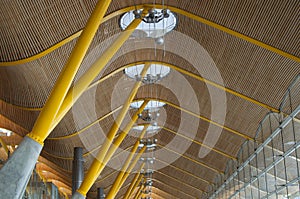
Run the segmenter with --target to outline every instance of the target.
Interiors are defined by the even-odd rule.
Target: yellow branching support
[[[77,191],[82,195],[85,196],[88,191],[91,187],[104,168],[106,164],[117,149],[128,133],[138,118],[138,114],[142,112],[146,106],[148,102],[146,99],[138,110],[133,116],[123,131],[119,134],[118,138],[114,142],[114,144],[111,144],[126,114],[141,84],[140,80],[139,82],[136,82],[128,98],[124,104],[122,109],[107,136],[107,139],[102,146],[100,151],[90,167],[88,172],[85,178],[80,187]],[[149,67],[150,67],[150,63],[145,65],[141,73],[141,77],[145,76]]]
[[[137,193],[135,194],[134,199],[142,198],[141,197],[143,193],[143,190],[145,186],[143,184],[139,189]]]
[[[138,141],[141,140],[143,138],[146,132],[149,125],[150,124],[146,125],[145,125],[143,130],[140,135],[139,138],[134,145],[122,168],[117,177],[109,192],[106,197],[107,199],[111,198],[115,198],[114,197],[119,190],[120,188],[123,184],[127,177],[124,178],[125,172],[128,173],[132,172],[131,171],[130,168],[128,168],[131,161],[138,148],[140,142]],[[141,150],[137,156],[137,159],[144,151],[144,149],[142,152]],[[135,161],[131,164],[134,166],[135,165],[137,161]]]
[[[67,95],[54,121],[51,127],[52,131],[55,127],[61,120],[67,112],[68,112],[75,102],[88,87],[101,71],[125,42],[140,23],[142,19],[135,19],[119,36],[113,43],[95,62],[88,70],[77,82],[70,90],[67,94]],[[116,125],[117,125],[122,121],[122,117],[124,113],[124,111],[122,111],[120,116],[116,121]],[[130,98],[132,98],[136,95],[131,95]],[[123,106],[127,105],[129,104],[123,104],[125,105]],[[139,87],[138,85],[137,88]],[[126,115],[126,110],[125,113]]]
[[[134,199],[137,199],[141,196],[143,188],[144,188],[144,185],[141,185],[137,191],[134,197]]]
[[[67,63],[63,69],[50,95],[33,128],[31,133],[28,134],[28,137],[43,145],[45,139],[47,138],[51,131],[51,126],[65,98],[68,91],[77,72],[93,38],[110,4],[111,0],[103,0],[98,2],[83,31],[75,46]]]
[[[80,187],[77,191],[78,192],[82,195],[85,196],[95,181],[101,173],[105,166],[119,146],[123,140],[124,139],[123,137],[119,135],[116,139],[112,145],[111,143],[112,141],[115,136],[116,133],[110,131],[107,137],[108,137],[104,144],[103,145],[100,150],[89,169]],[[149,101],[145,100],[144,102],[138,110],[134,115],[131,120],[127,125],[124,130],[121,134],[123,134],[127,135],[127,134],[134,124],[138,117],[138,114],[142,112]],[[102,150],[102,148],[105,144],[108,144],[108,148],[106,152],[104,154],[104,150]],[[110,134],[114,133],[114,135],[113,136]]]
[[[139,172],[137,173],[136,174],[130,185],[130,186],[127,190],[125,196],[124,195],[123,199],[128,199],[130,195],[131,195],[134,190],[138,185],[141,182],[143,175]],[[141,169],[140,170],[144,167],[145,163],[142,163],[141,167],[140,167]]]
[[[122,171],[121,171],[116,180],[114,185],[109,192],[106,198],[107,199],[113,199],[116,195],[125,181],[132,170],[139,160],[146,149],[146,146],[144,146],[139,152],[136,156],[134,160],[126,172]]]

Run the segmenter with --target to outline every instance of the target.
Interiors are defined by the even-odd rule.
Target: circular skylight
[[[145,37],[143,36],[154,38],[158,38],[162,37],[167,33],[174,29],[175,28],[177,23],[177,19],[174,13],[167,9],[150,9],[147,14],[142,20],[142,21],[136,29],[138,31],[135,31],[133,35],[136,37]],[[140,18],[141,16],[142,10],[132,10],[122,15],[120,21],[120,26],[122,30],[125,30],[130,23],[136,18]]]
[[[165,103],[158,101],[154,100],[150,100],[147,104],[144,110],[149,110],[154,109],[156,110],[164,106],[165,104]],[[141,108],[139,107],[143,104],[144,100],[138,100],[140,101],[132,102],[130,106],[132,108],[138,109],[139,108]]]
[[[162,79],[167,76],[170,72],[170,68],[167,66],[166,66],[159,64],[151,64],[145,76],[144,78],[143,76],[142,82],[145,83],[149,84],[154,83]],[[138,81],[141,80],[141,76],[140,75],[143,69],[145,64],[137,64],[139,65],[132,66],[125,69],[125,74],[129,77]]]

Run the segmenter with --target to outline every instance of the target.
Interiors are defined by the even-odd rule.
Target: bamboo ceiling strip
[[[195,186],[192,185],[196,185],[197,181],[189,181],[188,177],[184,179],[184,176],[180,175],[170,175],[171,171],[167,172],[156,171],[154,176],[154,174],[153,173],[153,178],[160,181],[164,183],[168,183],[170,186],[174,187],[178,187],[178,189],[195,196],[196,197],[205,191],[202,190],[199,185]],[[180,186],[178,185],[179,183],[180,185]],[[207,186],[209,185],[204,185]]]
[[[156,187],[151,188],[153,189],[153,193],[154,193],[161,196],[162,197],[166,199],[173,198],[179,198],[175,196],[161,190],[156,188]]]
[[[259,11],[252,5],[256,5],[256,3],[242,4],[234,4],[236,10],[243,11],[241,12],[237,13],[241,15],[250,14],[252,18],[254,13],[261,19],[259,20],[252,20],[251,22],[247,21],[247,17],[239,18],[236,16],[237,12],[231,13],[232,5],[228,6],[222,6],[222,10],[219,12],[211,12],[215,9],[220,9],[220,7],[215,8],[215,5],[206,5],[196,6],[190,7],[189,5],[187,10],[186,7],[188,6],[181,3],[183,2],[178,2],[174,3],[170,2],[171,7],[172,5],[176,7],[182,8],[205,18],[210,19],[217,22],[218,24],[222,24],[226,27],[231,27],[239,32],[244,32],[247,36],[247,33],[254,38],[258,38],[264,40],[267,38],[277,38],[273,40],[272,39],[271,43],[280,44],[284,43],[289,42],[290,45],[281,45],[282,49],[291,46],[297,42],[290,42],[290,40],[283,40],[289,38],[297,38],[297,35],[293,35],[292,33],[297,32],[293,28],[297,27],[296,20],[288,20],[291,34],[283,38],[276,36],[274,36],[287,29],[281,27],[287,23],[286,19],[297,16],[296,6],[297,4],[296,0],[295,1],[289,2],[285,4],[279,3],[273,3],[269,5],[266,3],[260,5],[260,10]],[[46,17],[35,18],[33,22],[40,21],[45,21],[52,16],[56,19],[42,25],[45,26],[48,24],[54,24],[61,25],[60,21],[63,21],[69,25],[63,28],[58,28],[62,30],[65,29],[73,30],[74,31],[70,33],[76,32],[71,28],[72,24],[76,28],[83,26],[90,12],[86,11],[92,6],[87,4],[83,4],[79,5],[79,3],[75,3],[71,4],[66,4],[69,6],[64,6],[60,7],[57,5],[53,5],[52,8],[58,6],[55,11],[57,11],[52,13],[47,10],[43,10],[44,14],[49,12],[47,19]],[[16,34],[23,31],[26,33],[23,29],[25,29],[30,33],[24,34],[29,36],[34,35],[28,28],[32,23],[22,27],[23,23],[22,18],[29,19],[32,14],[25,9],[27,9],[35,6],[39,7],[44,5],[35,5],[32,2],[31,5],[24,5],[24,7],[17,5],[4,4],[3,6],[13,6],[15,9],[15,13],[26,16],[18,16],[6,15],[12,18],[18,18],[20,21],[21,29],[16,31],[15,35]],[[265,12],[272,13],[276,13],[271,23],[270,18],[263,18],[265,13]],[[123,7],[127,7],[128,3],[124,4],[121,6],[113,2],[111,8],[119,9]],[[80,9],[86,12],[79,12],[81,13],[85,13],[84,17],[79,18],[78,14],[74,14]],[[198,4],[197,0],[196,2],[192,2],[188,5]],[[39,27],[40,31],[46,28],[44,27]],[[33,12],[34,14],[39,13],[43,14],[43,12]],[[50,35],[54,30],[49,29]],[[219,2],[221,4],[230,5],[223,2]],[[235,20],[227,20],[233,17]],[[235,21],[235,24],[231,24],[231,21]],[[260,38],[262,35],[267,35],[263,38]],[[255,9],[256,12],[251,11],[251,9]],[[257,27],[253,27],[248,25],[250,24]],[[12,20],[4,20],[4,22],[10,21]],[[268,27],[268,31],[266,31],[265,27]],[[292,48],[288,50],[296,49],[297,48]],[[75,9],[74,13],[70,13]],[[74,20],[69,24],[70,20]],[[243,9],[248,9],[244,12]],[[42,39],[47,40],[46,37]],[[37,38],[41,37],[40,34]],[[57,43],[57,40],[56,41],[52,43]],[[24,9],[22,13],[21,9]],[[252,34],[256,32],[256,35]],[[243,19],[241,20],[236,20],[237,19]],[[66,13],[66,8],[68,8]],[[10,10],[9,8],[5,10]],[[66,18],[66,16],[71,18]],[[5,24],[8,26],[10,24]],[[272,46],[277,46],[273,44]],[[297,51],[294,52],[297,54]],[[140,2],[136,2],[137,4]],[[58,34],[60,37],[62,36]],[[203,10],[201,9],[206,8]],[[111,12],[112,10],[108,11]]]
[[[284,78],[282,79],[287,79],[285,78]],[[262,74],[263,74],[263,73],[262,72]]]
[[[187,199],[191,198],[194,199],[197,197],[190,195],[190,193],[185,192],[181,190],[176,187],[169,185],[169,183],[164,183],[154,178],[153,181],[154,181],[154,185],[153,186],[158,188],[159,189],[169,193],[170,194],[175,195],[175,197],[178,196],[179,198],[183,198]]]
[[[92,122],[91,125],[89,125],[85,128],[79,131],[79,132],[74,134],[74,133],[70,135],[63,137],[59,138],[55,138],[55,140],[59,139],[59,140],[63,139],[68,138],[71,136],[73,136],[79,134],[79,133],[84,131],[88,129],[86,128],[88,128],[93,124],[97,122]],[[174,124],[175,124],[179,123],[175,121],[178,121],[174,118],[172,119],[171,120],[173,124],[172,125],[174,129]],[[60,142],[55,144],[55,148],[56,150],[58,146],[59,146]],[[171,116],[174,115],[179,115],[177,114],[173,114],[169,113],[169,111],[167,111],[168,113],[168,115],[171,114]],[[182,137],[183,136],[185,135],[181,135],[181,132],[178,132],[178,135]],[[47,147],[49,143],[49,138],[48,141],[46,143],[46,147]],[[65,145],[65,143],[63,142],[61,143],[64,147]],[[111,119],[109,118],[106,120],[111,121]],[[172,134],[176,133],[173,131],[171,131]],[[194,141],[190,139],[193,142],[197,143],[197,141]],[[204,128],[203,132],[207,131]],[[104,126],[101,123],[99,124],[102,126]],[[93,131],[93,129],[89,129],[89,130]],[[166,129],[166,130],[170,131],[170,129]],[[170,117],[168,116],[168,121]],[[165,136],[164,139],[166,142]],[[165,123],[167,124],[170,122]],[[87,136],[87,134],[84,135]],[[167,108],[169,107],[168,105]],[[218,148],[220,148],[219,146]],[[60,149],[59,151],[61,151]],[[70,153],[72,153],[71,151]]]
[[[168,163],[163,160],[156,158],[156,161],[159,161],[155,163],[158,164],[162,163],[163,164],[162,168],[164,168],[163,166],[172,168],[172,169],[182,173],[191,177],[198,180],[210,185],[212,185],[214,184],[200,177],[196,174],[189,172],[181,168],[177,167],[173,165],[171,164],[173,163]]]
[[[160,199],[166,199],[166,195],[161,194],[161,192],[159,193],[155,193],[153,191],[151,195],[155,198]],[[171,197],[170,195],[169,198],[173,198],[175,199],[178,197],[173,196]]]

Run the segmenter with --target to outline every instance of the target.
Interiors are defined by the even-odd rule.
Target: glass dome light
[[[154,100],[150,100],[147,104],[144,110],[156,110],[164,106],[165,104],[165,103],[158,101]],[[140,101],[132,102],[130,105],[131,108],[135,108],[136,109],[140,108],[144,101],[145,100],[138,100]]]
[[[133,34],[134,37],[150,37],[155,39],[162,38],[167,33],[171,31],[176,27],[177,23],[177,19],[175,14],[168,9],[157,9],[153,8],[148,10],[148,12],[143,18],[142,21],[136,29],[136,30]],[[120,19],[120,26],[122,30],[125,30],[127,27],[134,19],[142,17],[142,10],[132,10],[122,15]]]
[[[124,72],[129,78],[134,79],[137,81],[143,80],[141,81],[146,84],[151,84],[156,82],[166,77],[170,72],[170,67],[159,64],[151,64],[145,76],[142,79],[140,75],[143,69],[145,64],[137,64],[139,65],[132,66],[125,69]]]

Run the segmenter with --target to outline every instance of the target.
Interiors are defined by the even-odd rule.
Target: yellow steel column
[[[115,136],[130,106],[142,82],[138,81],[139,82],[136,82],[128,98],[124,104],[122,109],[112,127],[107,137],[108,141],[104,143],[101,149],[100,153],[103,153],[97,157],[99,157],[98,161],[102,162],[104,158],[104,156],[108,150],[111,145],[111,142]],[[133,125],[138,117],[137,112],[132,118],[132,119],[121,134],[120,134],[118,139],[122,140],[120,141],[122,142]],[[145,76],[150,64],[146,64],[143,69],[141,73],[141,77]],[[138,111],[142,112],[144,108],[142,110],[141,108],[142,106],[144,107],[147,105],[148,101],[146,99]],[[115,144],[111,146],[114,147]]]
[[[128,98],[124,104],[122,109],[107,136],[107,138],[97,156],[90,167],[88,172],[85,178],[77,192],[84,196],[85,196],[88,191],[101,172],[105,166],[105,156],[112,156],[115,151],[121,143],[137,119],[139,113],[143,111],[148,102],[146,99],[137,112],[132,118],[128,125],[126,126],[124,130],[118,137],[116,141],[113,145],[111,143],[115,136],[130,106],[130,105],[134,98],[138,90],[138,89],[142,82],[136,82]],[[150,64],[146,64],[141,73],[141,77],[145,76]],[[107,153],[111,146],[110,154],[107,155]],[[106,158],[107,162],[111,158]]]
[[[144,146],[139,152],[136,156],[134,160],[131,164],[127,171],[121,171],[118,176],[114,184],[110,190],[107,196],[107,199],[113,199],[118,192],[125,181],[137,163],[139,159],[140,159],[142,155],[145,151],[146,150],[146,146]]]
[[[134,199],[138,199],[139,197],[142,193],[143,192],[141,192],[144,187],[144,185],[141,185],[137,191],[134,197]]]
[[[72,52],[55,85],[51,93],[32,130],[32,132],[26,135],[36,141],[42,145],[44,141],[50,133],[49,129],[51,128],[51,125],[55,118],[68,91],[80,65],[99,26],[106,12],[111,0],[100,0],[97,4],[85,27]]]
[[[139,189],[139,192],[136,193],[134,199],[142,198],[141,197],[143,193],[143,190],[145,186],[144,185],[140,187],[142,188]]]
[[[137,115],[144,109],[148,102],[149,101],[145,101],[132,118],[132,120],[128,123],[123,132],[121,132],[110,147],[103,161],[103,162],[99,168],[98,172],[100,173],[97,175],[101,175],[100,174],[109,160],[110,160],[112,156],[122,142],[129,131],[130,130],[137,119],[138,117]]]
[[[140,172],[137,172],[129,187],[126,192],[125,197],[124,195],[123,199],[128,199],[128,198],[132,193],[132,192],[137,186],[140,182],[143,176]],[[142,163],[141,168],[140,166],[140,171],[141,171],[145,164],[146,163]]]
[[[77,191],[78,192],[82,195],[85,196],[88,191],[97,178],[98,177],[113,154],[117,149],[137,119],[138,118],[138,114],[143,111],[148,102],[146,99],[144,102],[132,118],[132,119],[121,134],[120,134],[114,143],[114,144],[110,145],[118,129],[116,126],[116,132],[115,132],[111,130],[108,135],[108,137],[105,143],[104,143],[89,169],[87,174],[84,179],[80,187]],[[104,150],[102,150],[102,148],[105,144],[109,146],[105,146],[108,148],[104,154]],[[121,136],[122,133],[122,135],[126,135],[125,136]],[[114,133],[114,135],[111,134]]]
[[[9,151],[7,145],[6,144],[0,136],[0,142],[5,151],[7,155],[9,155]]]
[[[127,172],[128,167],[132,159],[138,148],[140,142],[139,142],[144,136],[146,132],[149,125],[150,124],[148,124],[144,126],[144,128],[141,133],[138,139],[134,145],[131,151],[131,152],[127,158],[124,164],[115,181],[106,197],[108,198],[112,198],[115,194],[116,193],[118,188],[121,183],[125,172]]]
[[[135,19],[119,36],[113,43],[95,62],[88,70],[78,81],[75,85],[75,86],[71,88],[66,97],[58,113],[53,122],[51,130],[53,130],[55,127],[70,109],[74,103],[80,96],[88,87],[90,84],[97,76],[106,65],[125,42],[140,23],[142,19]],[[116,121],[117,123],[120,121]],[[145,12],[142,13],[145,14]]]

